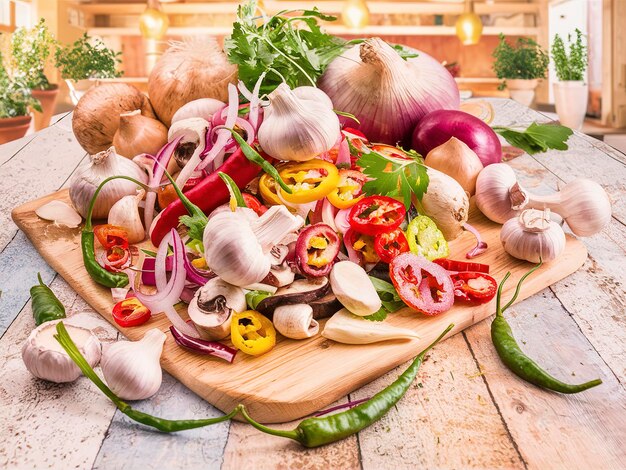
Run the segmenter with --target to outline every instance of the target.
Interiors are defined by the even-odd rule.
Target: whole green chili
[[[269,428],[253,420],[248,414],[246,409],[242,407],[241,411],[246,420],[253,426],[259,430],[266,433],[295,440],[306,447],[316,447],[338,441],[354,434],[369,426],[384,416],[405,394],[414,380],[425,355],[434,346],[455,326],[451,323],[438,338],[416,357],[409,367],[397,380],[365,402],[360,404],[353,408],[333,415],[322,417],[313,417],[303,420],[295,429],[286,431]]]
[[[272,165],[266,160],[236,132],[233,129],[223,128],[229,130],[240,147],[245,157],[249,160],[258,165],[267,173],[274,178],[276,182],[283,190],[289,194],[292,194],[292,190],[283,180],[274,166]]]
[[[234,409],[230,413],[220,417],[215,418],[188,420],[171,420],[156,417],[134,409],[128,404],[115,395],[101,380],[89,365],[72,340],[62,321],[56,325],[57,334],[53,335],[69,356],[77,365],[85,376],[91,380],[116,406],[120,411],[133,420],[143,424],[157,429],[163,432],[173,432],[192,429],[206,426],[226,421],[232,418],[239,412],[241,407],[239,406]]]
[[[560,381],[552,376],[531,359],[523,353],[515,339],[511,329],[503,314],[513,303],[519,295],[523,281],[542,265],[541,261],[523,276],[518,283],[513,298],[501,309],[501,296],[503,287],[511,272],[507,273],[499,285],[496,302],[496,316],[491,325],[491,333],[492,341],[501,360],[513,373],[522,379],[539,387],[562,393],[577,393],[601,384],[602,380],[598,379],[580,384],[568,384]]]
[[[106,183],[115,179],[125,179],[130,181],[145,189],[150,190],[146,185],[131,177],[120,175],[109,177],[102,181],[96,190],[90,202],[84,227],[81,233],[81,246],[84,266],[91,278],[96,282],[108,288],[119,288],[124,287],[129,284],[129,279],[126,273],[121,272],[117,273],[108,271],[101,266],[96,259],[95,254],[95,238],[92,223],[92,215],[97,197]]]
[[[32,310],[36,325],[38,326],[45,322],[60,319],[66,317],[65,308],[49,287],[45,285],[41,277],[40,273],[38,273],[39,284],[35,285],[30,288],[30,294],[32,298]]]

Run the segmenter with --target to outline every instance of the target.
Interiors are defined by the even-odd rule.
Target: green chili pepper
[[[349,410],[325,417],[314,417],[303,420],[295,429],[286,431],[269,428],[253,420],[244,408],[241,409],[242,414],[249,423],[259,430],[266,433],[295,440],[306,447],[316,447],[338,441],[357,433],[380,419],[403,397],[415,378],[426,353],[440,341],[455,325],[451,324],[436,340],[417,356],[409,367],[397,380],[367,401]]]
[[[501,309],[501,295],[504,284],[511,274],[508,271],[498,288],[496,304],[496,316],[491,325],[491,333],[492,341],[501,360],[513,373],[522,379],[539,387],[562,393],[577,393],[601,384],[602,380],[598,379],[580,384],[568,384],[560,381],[549,374],[531,359],[524,354],[515,339],[511,329],[503,314],[513,303],[519,295],[523,281],[543,264],[541,260],[537,265],[524,275],[518,283],[513,298]]]
[[[244,199],[237,185],[231,177],[227,174],[222,172],[218,172],[218,175],[226,185],[228,189],[231,199],[231,208],[234,200],[235,207],[247,207]]]
[[[409,224],[406,231],[407,239],[410,251],[415,254],[423,256],[430,261],[440,258],[446,258],[449,254],[449,249],[447,241],[432,219],[426,216],[421,215],[414,218]]]
[[[252,147],[236,132],[232,129],[225,129],[229,130],[237,142],[246,158],[261,167],[265,173],[267,173],[274,178],[277,183],[283,190],[289,194],[292,194],[292,190],[283,180],[274,166],[267,161]]]
[[[40,273],[38,273],[39,284],[31,287],[30,292],[32,299],[32,310],[36,325],[38,326],[48,321],[60,319],[66,317],[65,312],[65,308],[49,287],[43,283]]]
[[[120,411],[133,420],[143,424],[157,429],[163,432],[174,432],[202,427],[226,421],[232,418],[241,410],[241,406],[237,406],[233,411],[221,417],[216,418],[189,420],[170,420],[156,417],[134,409],[118,397],[106,386],[89,365],[72,340],[63,323],[59,322],[56,326],[57,334],[53,335],[69,356],[77,365],[85,376],[91,380],[116,406]]]
[[[95,242],[92,221],[92,215],[97,197],[106,183],[115,179],[125,179],[130,181],[145,189],[149,189],[146,185],[128,176],[119,175],[109,177],[102,181],[96,190],[90,202],[85,224],[81,234],[81,246],[84,266],[91,278],[98,283],[109,288],[118,288],[125,287],[129,282],[128,275],[122,272],[117,273],[106,271],[97,261],[95,257]]]

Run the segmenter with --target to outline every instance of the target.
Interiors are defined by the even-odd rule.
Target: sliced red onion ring
[[[181,332],[192,337],[199,337],[198,333],[195,328],[186,323],[175,310],[174,306],[178,301],[185,286],[186,277],[186,273],[184,265],[185,249],[184,243],[174,228],[161,242],[157,252],[156,265],[156,270],[155,274],[158,292],[153,295],[144,294],[136,288],[136,297],[155,314],[160,312],[164,312],[173,325]],[[168,282],[164,285],[162,284],[166,271],[165,262],[169,240],[171,240],[173,248],[173,259],[174,261],[172,273]]]
[[[216,276],[215,274],[209,271],[202,271],[196,268],[191,262],[186,255],[184,258],[185,269],[187,274],[187,280],[201,286],[205,285],[208,281],[210,279]]]
[[[485,252],[489,248],[486,242],[482,241],[481,235],[477,229],[469,224],[465,223],[463,226],[464,230],[465,230],[473,234],[476,238],[476,246],[469,251],[466,255],[466,259],[471,259]]]
[[[335,161],[336,166],[344,165],[348,168],[352,167],[351,166],[351,162],[349,146],[346,138],[342,136],[341,143],[340,141],[339,146],[336,163]]]
[[[179,346],[190,349],[197,353],[214,356],[225,360],[230,363],[232,363],[237,352],[237,350],[218,342],[204,340],[196,337],[190,337],[181,332],[174,326],[170,326],[170,330],[174,339]]]
[[[200,287],[200,286],[194,284],[193,287],[189,286],[184,287],[180,298],[184,303],[189,304],[193,298],[196,292]]]
[[[365,398],[353,401],[343,404],[332,407],[318,412],[313,415],[315,417],[319,417],[335,411],[337,411],[348,408],[352,408],[356,406],[369,400],[371,397]]]
[[[146,257],[143,262],[141,270],[141,281],[143,285],[154,286],[156,285],[155,270],[156,262],[156,258]],[[168,272],[172,271],[173,267],[173,256],[169,255],[171,256],[167,256],[165,263],[166,263],[165,269]]]
[[[361,253],[354,249],[351,243],[348,242],[351,238],[352,229],[350,227],[345,233],[343,238],[343,242],[347,252],[349,260],[361,266],[363,262]]]
[[[172,156],[182,137],[182,135],[167,144],[162,148],[154,159],[154,164],[149,184],[150,188],[155,188],[160,185],[165,170]],[[157,195],[155,191],[149,191],[146,196],[145,202],[144,219],[147,236],[149,236],[149,229],[152,225],[154,216],[154,212]]]
[[[334,223],[336,228],[338,232],[345,235],[348,230],[350,229],[349,216],[351,209],[340,209],[335,216]]]
[[[230,131],[223,129],[218,132],[217,140],[206,156],[199,164],[196,169],[204,169],[208,165],[214,162],[214,168],[217,169],[223,163],[224,153],[224,149],[227,144],[229,139],[231,136]],[[233,84],[229,84],[228,90],[229,94],[228,114],[224,126],[229,129],[232,129],[235,124],[238,113],[239,104],[237,88]]]

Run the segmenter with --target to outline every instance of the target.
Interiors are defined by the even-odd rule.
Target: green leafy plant
[[[571,33],[568,37],[569,52],[568,52],[562,39],[559,35],[555,35],[551,48],[551,52],[554,63],[557,76],[560,81],[580,81],[584,80],[584,74],[586,70],[588,61],[587,56],[587,47],[583,40],[583,34],[579,29],[575,29],[576,37],[575,42],[572,43]]]
[[[11,53],[16,77],[20,77],[29,88],[45,90],[52,88],[44,72],[45,65],[56,47],[57,41],[49,31],[42,17],[39,22],[32,28],[18,28],[13,34],[11,38]]]
[[[111,49],[107,48],[101,40],[90,38],[86,32],[83,36],[72,44],[60,47],[56,50],[55,57],[55,66],[60,70],[63,79],[81,80],[92,78],[117,78],[123,74],[115,69],[121,61],[120,56],[122,52],[116,52]]]
[[[549,57],[546,51],[538,44],[533,40],[529,38],[518,38],[514,46],[507,42],[504,35],[500,34],[500,41],[492,55],[495,59],[493,67],[498,79],[530,79],[545,78],[549,61]],[[500,88],[504,88],[505,84],[504,81]]]
[[[22,77],[11,79],[4,66],[0,63],[0,119],[5,118],[9,118],[28,115],[31,108],[41,112],[41,107],[39,101],[32,97],[31,90],[28,85]]]

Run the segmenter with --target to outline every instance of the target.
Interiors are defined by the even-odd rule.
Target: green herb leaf
[[[369,275],[369,277],[382,302],[384,308],[390,313],[392,313],[406,306],[403,301],[399,297],[395,288],[392,284],[378,278]]]
[[[362,317],[367,320],[379,322],[384,321],[387,317],[389,313],[389,311],[383,307],[381,307],[378,311],[373,314],[366,316]]]
[[[523,132],[508,128],[496,126],[493,130],[504,137],[510,144],[525,151],[530,155],[546,151],[549,149],[564,150],[568,150],[567,140],[574,132],[568,127],[557,125],[533,123]]]
[[[411,205],[411,198],[413,193],[420,200],[427,191],[429,180],[426,167],[423,163],[421,157],[414,152],[406,152],[413,160],[395,158],[387,156],[369,149],[369,151],[364,151],[356,164],[363,168],[362,172],[372,179],[364,184],[363,190],[366,195],[383,195],[402,198],[407,211]],[[354,146],[350,144],[351,151],[359,152]]]
[[[143,249],[142,247],[141,251],[147,255],[149,257],[156,258],[157,254],[156,252],[149,250]]]

